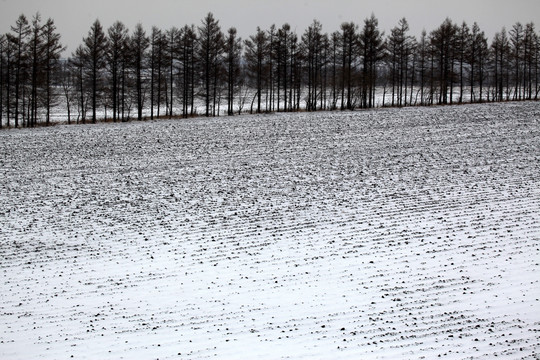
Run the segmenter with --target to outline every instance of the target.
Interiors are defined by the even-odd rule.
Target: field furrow
[[[540,357],[540,123],[538,102],[424,108],[382,109],[371,111],[275,114],[219,118],[56,127],[0,131],[0,252],[1,256],[0,353],[1,359],[114,358],[139,359],[208,358],[333,358],[409,358],[490,359],[494,357],[533,359]]]

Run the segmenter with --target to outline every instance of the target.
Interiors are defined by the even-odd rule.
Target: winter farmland
[[[206,359],[340,359],[443,359],[539,359],[540,347],[540,102],[517,103],[345,112],[284,114],[23,129],[0,132],[0,249],[1,253],[0,352],[1,359]]]

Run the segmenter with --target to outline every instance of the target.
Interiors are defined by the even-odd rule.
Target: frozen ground
[[[397,359],[540,358],[540,103],[523,103],[325,113],[281,114],[212,119],[56,127],[0,131],[0,359],[165,359],[186,358]]]

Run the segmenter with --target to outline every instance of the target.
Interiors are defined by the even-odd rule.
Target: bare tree
[[[240,65],[242,46],[242,42],[241,38],[237,37],[237,33],[236,28],[230,28],[228,31],[228,35],[225,41],[225,51],[227,70],[226,69],[227,77],[227,115],[233,115],[234,111],[233,107],[235,95],[237,91],[237,87],[240,79]]]
[[[71,107],[74,100],[76,100],[77,94],[76,85],[75,80],[74,69],[67,60],[61,63],[60,75],[60,82],[62,91],[65,101],[67,114],[67,118],[68,124],[71,124]]]
[[[195,98],[195,90],[197,78],[198,61],[197,54],[199,50],[197,38],[197,34],[193,25],[189,26],[186,25],[182,30],[180,36],[180,42],[179,47],[182,78],[182,98],[183,108],[182,113],[183,117],[192,116],[195,114],[195,108],[194,104]]]
[[[290,24],[284,23],[277,33],[277,43],[275,48],[276,54],[275,54],[277,70],[276,68],[277,80],[277,110],[280,111],[281,98],[280,93],[281,88],[283,88],[283,96],[284,110],[288,111],[292,110],[292,97],[289,91],[294,87],[291,81],[291,76],[293,76],[292,63],[291,59],[292,59],[294,55],[292,51],[293,41],[294,35],[291,31]]]
[[[339,64],[339,50],[341,46],[341,37],[338,31],[331,33],[329,41],[330,41],[329,46],[330,81],[331,92],[330,101],[330,110],[334,110],[337,109],[338,95],[338,90],[339,80],[338,76]]]
[[[91,27],[87,37],[83,41],[85,45],[85,57],[89,74],[91,85],[92,109],[92,122],[96,122],[97,115],[98,97],[102,91],[103,83],[101,77],[101,71],[104,69],[106,62],[107,40],[104,32],[99,20],[96,20]]]
[[[107,67],[110,77],[111,94],[113,111],[113,121],[116,121],[120,116],[120,104],[122,103],[121,88],[121,84],[122,58],[127,49],[128,30],[122,22],[116,21],[108,30],[108,34],[107,63]]]
[[[523,53],[523,46],[524,30],[522,24],[518,21],[512,28],[509,33],[510,37],[511,51],[511,59],[513,66],[513,71],[514,91],[513,100],[521,100],[521,96],[522,97],[520,84],[521,82],[521,73]]]
[[[85,123],[86,117],[87,107],[86,109],[87,97],[86,91],[87,89],[86,83],[87,78],[85,75],[85,67],[86,59],[85,50],[81,44],[75,51],[70,58],[70,65],[74,74],[76,85],[78,95],[77,96],[78,113],[77,122],[82,121],[82,123]]]
[[[14,35],[11,39],[14,40],[16,49],[15,58],[15,102],[14,117],[15,127],[18,127],[19,123],[19,115],[20,111],[19,104],[21,97],[20,91],[21,87],[21,84],[25,83],[26,79],[26,73],[27,67],[25,61],[25,54],[26,40],[30,33],[30,29],[27,18],[22,13],[17,20],[15,26],[10,27]],[[22,107],[24,112],[24,104]]]
[[[523,44],[523,65],[523,90],[524,98],[531,100],[533,92],[532,90],[534,62],[535,54],[538,51],[537,46],[537,36],[534,25],[532,22],[525,25]]]
[[[251,36],[245,40],[245,59],[247,66],[248,75],[252,81],[256,92],[254,98],[257,98],[257,113],[261,113],[261,106],[263,83],[265,79],[265,70],[268,53],[268,39],[267,34],[258,27],[256,34]],[[251,113],[253,110],[253,102],[252,100]]]
[[[425,105],[425,92],[427,65],[429,54],[429,45],[427,41],[427,34],[424,29],[421,34],[417,49],[419,54],[419,68],[418,70],[420,78],[420,105]]]
[[[384,57],[384,52],[385,44],[383,38],[384,34],[379,31],[378,26],[378,21],[373,13],[371,17],[364,20],[364,26],[359,36],[360,46],[363,59],[363,75],[362,106],[371,108],[371,107],[375,106],[375,91],[377,80],[377,67],[379,63]]]
[[[208,15],[203,19],[202,24],[198,29],[199,51],[199,59],[201,67],[201,78],[203,86],[203,91],[202,96],[205,103],[205,116],[216,115],[216,100],[221,58],[224,50],[224,37],[219,25],[219,21],[215,20],[212,13],[208,13]]]
[[[4,102],[4,79],[5,59],[4,54],[5,56],[7,45],[7,40],[4,34],[0,34],[0,130],[3,126]]]
[[[181,32],[178,28],[174,27],[167,31],[165,35],[166,39],[166,51],[167,55],[166,57],[168,72],[168,79],[167,92],[166,98],[167,110],[169,118],[172,118],[173,114],[174,92],[174,84],[176,64],[178,60],[179,56],[179,44],[180,40]]]
[[[467,22],[463,22],[457,31],[456,38],[456,56],[459,63],[459,95],[458,102],[461,103],[463,102],[463,98],[465,82],[465,74],[466,56],[467,52],[470,47],[469,43],[471,39],[470,29],[466,23]]]
[[[35,126],[37,122],[38,102],[38,86],[42,85],[41,82],[40,71],[42,67],[43,47],[42,27],[41,22],[41,17],[39,13],[36,13],[32,20],[30,34],[31,34],[29,39],[27,57],[30,69],[30,86],[31,90],[29,102],[28,121],[27,123],[29,127]]]
[[[160,77],[158,66],[160,54],[160,40],[162,36],[161,30],[154,26],[153,25],[150,37],[150,52],[149,56],[150,78],[150,119],[153,120],[154,118],[155,91],[156,86],[155,83],[155,79]]]
[[[399,20],[399,21],[397,26],[392,29],[387,41],[389,42],[387,47],[391,70],[392,84],[392,106],[396,105],[401,106],[407,105],[407,99],[409,68],[413,54],[413,50],[417,44],[413,36],[408,35],[409,27],[407,20],[403,18]]]
[[[430,38],[431,44],[435,51],[435,58],[438,62],[438,70],[437,79],[440,89],[438,103],[443,104],[451,103],[453,98],[451,92],[453,84],[453,79],[454,75],[453,70],[454,55],[455,39],[457,31],[457,27],[448,17],[438,28],[431,32]],[[450,98],[448,97],[450,88]]]
[[[491,47],[493,54],[492,58],[493,74],[495,86],[495,95],[493,98],[494,101],[504,101],[504,89],[509,87],[509,69],[510,45],[505,28],[503,28],[501,32],[495,34]]]
[[[130,39],[130,47],[132,54],[132,65],[135,73],[136,83],[136,87],[137,119],[142,120],[143,109],[144,105],[143,78],[144,63],[147,55],[147,50],[150,42],[141,23],[138,23]]]
[[[354,106],[352,101],[353,97],[352,88],[353,90],[353,74],[356,72],[354,67],[358,43],[357,34],[357,25],[351,22],[349,23],[343,23],[341,26],[341,43],[342,47],[341,51],[342,65],[341,98],[341,110],[348,109],[352,109]]]
[[[323,58],[324,42],[324,36],[322,33],[322,25],[317,21],[315,20],[306,30],[302,38],[301,48],[307,74],[307,89],[306,110],[311,111],[317,110],[317,101],[319,97],[322,98],[322,94],[318,92],[318,87],[322,82],[322,69],[325,64],[326,59]]]
[[[475,22],[472,27],[466,55],[466,60],[469,65],[470,100],[472,102],[476,101],[475,85],[479,84],[479,100],[481,103],[483,96],[483,89],[485,74],[485,66],[487,62],[488,52],[487,40],[483,31],[481,31],[477,23]]]
[[[56,100],[57,96],[56,88],[53,84],[53,79],[58,73],[60,69],[60,57],[65,48],[60,42],[61,35],[56,31],[56,27],[53,20],[50,17],[43,26],[43,39],[44,43],[43,46],[45,86],[45,97],[46,119],[46,125],[50,123],[51,108],[57,103]]]
[[[166,94],[166,86],[167,82],[164,75],[164,71],[168,66],[168,59],[167,61],[168,54],[167,47],[168,47],[166,35],[161,30],[154,26],[150,37],[150,48],[151,48],[149,57],[150,83],[150,116],[152,120],[154,117],[154,109],[156,106],[157,110],[156,114],[159,119],[161,106],[163,100],[163,94]]]

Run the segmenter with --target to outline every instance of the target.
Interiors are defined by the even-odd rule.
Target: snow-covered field
[[[401,359],[540,358],[540,102],[346,112],[286,114],[25,129],[0,131],[0,359],[174,359],[179,358],[262,359]]]

